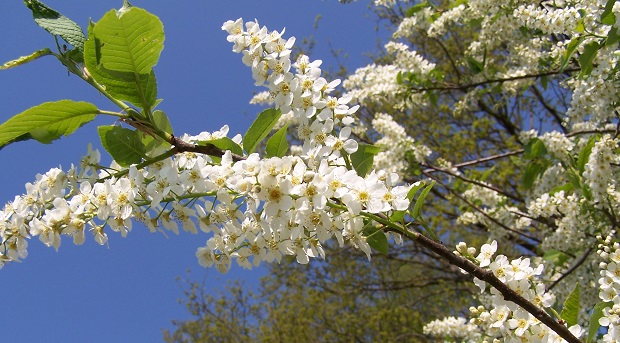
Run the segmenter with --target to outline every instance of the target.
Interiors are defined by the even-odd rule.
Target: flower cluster
[[[484,294],[483,301],[487,306],[470,307],[471,317],[470,322],[484,331],[483,336],[501,338],[505,341],[523,341],[552,342],[561,341],[560,337],[532,315],[510,301],[506,301],[502,295],[493,287],[487,292],[486,283],[474,277],[474,282]],[[489,269],[496,277],[519,295],[542,309],[549,308],[555,303],[555,295],[547,291],[539,277],[543,271],[543,266],[531,267],[529,258],[520,257],[511,261],[504,255],[494,256],[497,250],[497,242],[493,240],[492,244],[484,244],[476,257],[476,248],[469,247],[463,242],[458,244],[455,253],[464,257],[476,263],[481,267]],[[583,329],[578,325],[573,325],[568,329],[577,337],[583,335]]]
[[[244,53],[243,61],[251,66],[257,83],[267,83],[277,107],[300,118],[302,130],[307,130],[301,158],[286,156],[261,159],[257,153],[235,162],[229,150],[217,161],[208,156],[194,153],[184,153],[157,161],[142,169],[132,166],[125,170],[117,165],[97,170],[100,154],[94,150],[84,159],[82,168],[72,167],[67,173],[57,168],[38,176],[35,183],[27,185],[27,194],[15,198],[0,211],[0,262],[16,261],[27,257],[27,239],[36,236],[46,245],[58,249],[63,235],[72,237],[76,245],[84,242],[86,233],[90,232],[98,243],[106,244],[110,230],[125,236],[132,228],[132,220],[143,221],[152,232],[164,229],[178,234],[180,229],[193,233],[203,232],[211,235],[205,246],[198,249],[196,255],[202,266],[213,266],[222,272],[229,269],[233,260],[243,267],[250,268],[264,262],[280,261],[283,255],[294,255],[299,263],[307,263],[310,257],[324,257],[322,243],[331,238],[336,238],[340,246],[348,243],[370,255],[370,247],[366,241],[363,215],[407,210],[409,186],[400,185],[397,174],[373,170],[363,178],[350,168],[344,156],[357,150],[357,143],[350,138],[353,109],[347,106],[348,98],[333,98],[328,95],[337,83],[329,83],[320,77],[319,62],[311,62],[302,55],[293,66],[299,73],[290,73],[290,47],[294,39],[284,41],[278,32],[269,32],[254,22],[247,23],[247,32],[241,30],[242,20],[224,23],[235,51]],[[227,136],[228,127],[216,132],[180,137],[188,143],[202,142]],[[242,137],[238,136],[232,140],[240,145]]]
[[[608,236],[603,241],[601,236],[597,237],[601,243],[597,252],[603,260],[600,264],[600,277],[598,281],[600,287],[599,300],[610,304],[603,309],[603,314],[599,320],[601,326],[607,327],[607,331],[601,340],[604,342],[616,342],[620,340],[620,245],[618,242],[613,242],[612,238],[613,234]]]

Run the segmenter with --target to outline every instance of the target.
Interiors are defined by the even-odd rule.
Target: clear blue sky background
[[[198,281],[206,277],[206,284],[212,293],[222,289],[228,279],[242,279],[254,285],[265,270],[246,271],[235,268],[225,276],[199,266],[194,255],[196,248],[204,244],[208,236],[184,233],[166,238],[161,234],[151,234],[138,224],[125,240],[113,232],[109,237],[109,247],[97,245],[89,235],[84,246],[76,247],[65,237],[58,253],[35,240],[30,240],[29,255],[23,262],[9,265],[0,271],[1,296],[0,342],[157,342],[162,340],[161,328],[171,328],[170,320],[188,318],[188,312],[176,301],[182,294],[182,286],[174,278],[187,276]],[[286,28],[287,36],[294,35],[299,39],[313,35],[318,43],[311,59],[322,59],[325,66],[336,65],[328,44],[349,54],[346,65],[352,70],[368,63],[363,53],[375,50],[378,34],[366,0],[344,6],[336,0],[157,1],[133,0],[133,5],[145,8],[162,19],[166,35],[165,47],[156,70],[160,96],[164,101],[159,107],[169,115],[176,133],[197,133],[204,130],[213,131],[228,123],[232,134],[244,132],[260,109],[247,103],[253,93],[260,90],[253,86],[250,70],[241,63],[241,56],[233,53],[221,26],[225,20],[242,17],[247,20],[257,19],[272,30]],[[68,77],[65,69],[51,56],[27,65],[0,73],[0,122],[41,102],[67,99],[92,101],[104,109],[117,110],[77,77]],[[24,192],[24,183],[34,180],[36,174],[60,165],[64,168],[79,161],[89,142],[99,147],[96,126],[113,122],[105,118],[84,126],[78,133],[49,145],[28,142],[12,145],[0,151],[0,201],[5,202]],[[3,0],[0,6],[2,17],[0,29],[3,34],[0,63],[45,47],[54,47],[53,38],[33,23],[30,11],[18,0]],[[122,0],[72,1],[46,0],[47,4],[85,27],[89,17],[96,21],[107,11],[122,6]],[[312,29],[317,15],[322,16],[318,29]]]

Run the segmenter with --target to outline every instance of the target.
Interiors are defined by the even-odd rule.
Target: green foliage
[[[603,311],[605,308],[609,308],[613,306],[613,302],[600,302],[594,306],[593,311],[590,317],[589,327],[588,332],[587,338],[587,342],[593,342],[597,334],[600,327],[599,320],[603,315]]]
[[[380,152],[380,149],[372,145],[364,144],[359,144],[357,151],[350,155],[352,166],[359,176],[365,176],[372,170],[374,157],[376,154]]]
[[[146,156],[146,151],[145,146],[139,132],[118,126],[114,125],[110,126],[99,126],[98,131],[102,145],[118,164],[124,167],[140,163]]]
[[[159,18],[140,8],[125,6],[121,10],[108,12],[96,23],[90,23],[88,30],[88,39],[85,44],[84,60],[88,71],[96,81],[105,87],[106,91],[118,99],[127,101],[139,107],[149,111],[157,101],[157,88],[155,76],[152,68],[156,65],[163,47],[164,38],[163,25]]]
[[[286,125],[281,128],[268,139],[266,146],[266,157],[283,157],[287,153],[289,146],[288,142],[287,133],[288,125]]]
[[[389,244],[386,236],[384,232],[380,228],[369,226],[364,229],[363,234],[367,242],[371,248],[383,254],[387,254],[388,252]]]
[[[62,100],[55,102],[48,102],[31,108],[21,113],[16,115],[0,125],[0,148],[14,142],[29,139],[35,139],[43,143],[49,143],[63,136],[67,136],[85,124],[93,120],[99,111],[95,105],[85,102],[77,102],[69,100]]]
[[[223,138],[214,139],[206,141],[199,141],[198,144],[203,145],[212,145],[224,151],[229,150],[233,153],[239,155],[244,155],[241,147],[231,139],[227,137],[221,137]]]
[[[243,138],[243,148],[248,154],[253,153],[264,138],[266,138],[278,121],[282,114],[279,109],[270,108],[261,112],[257,117],[245,134]]]
[[[579,284],[576,284],[573,290],[563,304],[563,308],[561,313],[561,317],[566,323],[568,327],[578,324],[578,320],[580,308],[580,291]]]
[[[144,132],[140,132],[140,135],[142,143],[145,147],[145,151],[147,152],[156,150],[159,146],[169,147],[170,143],[165,141],[160,138]],[[153,121],[154,126],[160,129],[169,134],[173,134],[173,130],[171,125],[167,116],[164,111],[159,110],[155,110],[152,115]]]
[[[84,42],[86,38],[81,28],[76,23],[39,1],[35,0],[23,0],[27,7],[31,9],[33,16],[35,22],[51,34],[59,36],[68,43],[72,45],[77,51],[82,52],[84,48]]]
[[[422,207],[427,196],[432,189],[435,184],[435,181],[432,181],[431,183],[425,186],[418,197],[415,202],[411,213],[414,218],[420,218],[421,212]]]

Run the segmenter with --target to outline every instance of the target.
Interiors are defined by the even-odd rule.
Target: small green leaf
[[[406,13],[406,17],[410,17],[414,15],[416,13],[421,11],[425,8],[430,6],[431,5],[427,2],[422,2],[408,8]]]
[[[145,156],[145,147],[141,140],[140,133],[137,131],[114,125],[110,126],[99,126],[98,131],[102,144],[105,149],[120,166],[127,167],[130,165],[140,163]]]
[[[467,65],[474,75],[478,74],[484,70],[484,63],[477,60],[470,56],[467,56],[466,59]]]
[[[555,187],[550,191],[549,190],[549,195],[553,195],[561,191],[563,191],[566,193],[568,193],[574,191],[575,188],[573,184],[572,183],[568,183],[563,185]]]
[[[586,144],[582,149],[579,154],[576,167],[580,174],[582,174],[585,170],[585,166],[591,154],[593,148],[599,136],[595,135],[591,137],[590,138]]]
[[[526,189],[531,189],[538,177],[544,173],[548,166],[548,161],[540,159],[536,159],[528,163],[522,176],[522,180]]]
[[[367,242],[371,248],[383,254],[388,254],[388,242],[387,238],[385,234],[381,229],[370,226],[365,228],[363,232],[363,236],[365,237]]]
[[[390,221],[395,222],[401,222],[404,220],[406,212],[404,211],[394,211],[390,217]]]
[[[528,159],[532,159],[543,156],[548,153],[547,152],[547,151],[543,141],[537,138],[532,138],[524,148],[524,158]]]
[[[610,46],[615,44],[619,42],[620,40],[620,30],[616,27],[612,27],[609,32],[604,44],[606,46]]]
[[[286,136],[288,127],[288,124],[281,128],[273,135],[268,140],[266,146],[266,157],[275,157],[273,156],[282,157],[285,155],[288,150],[289,146],[288,141]]]
[[[569,63],[572,57],[572,56],[581,43],[584,41],[587,36],[580,36],[572,39],[569,43],[566,48],[566,51],[564,55],[564,59],[561,65],[560,70],[563,70]]]
[[[593,68],[593,61],[597,54],[600,47],[599,42],[592,42],[585,45],[583,53],[579,57],[579,64],[582,70],[581,71],[580,76],[583,77],[588,75],[592,72]]]
[[[14,60],[7,62],[1,66],[0,65],[0,70],[8,69],[11,68],[28,63],[29,62],[44,56],[53,54],[49,48],[43,48],[45,49],[38,50],[31,54],[26,56],[22,56]]]
[[[424,203],[425,199],[435,184],[435,181],[433,181],[423,189],[419,196],[416,200],[412,213],[412,216],[416,219],[420,217],[420,215],[421,209]]]
[[[588,342],[592,342],[596,336],[599,328],[600,328],[599,319],[604,315],[603,310],[613,306],[613,302],[600,302],[594,306],[592,314],[590,318],[589,325],[587,340]]]
[[[606,4],[605,8],[602,14],[601,15],[601,22],[606,25],[614,25],[616,22],[616,18],[614,12],[613,14],[613,9],[614,5],[617,0],[608,0]]]
[[[224,151],[229,150],[234,154],[239,155],[243,154],[242,148],[236,143],[231,139],[227,137],[222,137],[222,138],[205,141],[199,141],[198,144],[201,145],[205,145],[210,144]],[[220,157],[219,155],[215,157]]]
[[[418,182],[418,183],[413,186],[412,186],[407,195],[406,198],[412,201],[415,196],[420,189],[426,185],[422,182]]]
[[[556,266],[563,266],[566,261],[570,258],[570,256],[563,252],[556,250],[549,250],[544,252],[543,259],[545,260],[552,263]]]
[[[580,304],[580,290],[578,282],[573,290],[563,304],[563,308],[561,313],[561,317],[566,323],[568,327],[578,324],[578,320]]]
[[[260,143],[271,131],[278,121],[281,116],[281,112],[279,109],[271,108],[265,110],[259,114],[245,134],[243,140],[243,148],[249,154],[254,152]]]
[[[585,23],[583,18],[582,18],[578,20],[577,25],[575,29],[576,32],[581,33],[585,32]]]
[[[24,0],[27,7],[32,11],[35,22],[51,34],[59,36],[65,41],[70,44],[78,50],[83,51],[86,38],[80,26],[71,20],[37,0]]]
[[[0,125],[0,148],[1,148],[15,141],[33,138],[45,143],[49,143],[54,140],[64,135],[67,136],[85,124],[93,120],[99,111],[95,105],[85,102],[77,102],[69,100],[60,100],[62,101],[44,103],[40,105],[33,107],[21,113],[16,115]]]
[[[363,177],[365,176],[372,170],[374,157],[381,150],[373,145],[363,144],[360,143],[358,146],[358,150],[352,154],[350,156],[353,167],[357,174]]]

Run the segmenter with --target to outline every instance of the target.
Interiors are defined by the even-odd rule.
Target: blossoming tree
[[[302,265],[314,257],[324,258],[328,242],[361,250],[370,258],[373,250],[387,254],[390,244],[415,243],[437,258],[472,276],[481,293],[469,319],[455,318],[433,321],[424,328],[427,335],[474,341],[543,341],[618,340],[620,246],[615,237],[620,196],[616,189],[618,169],[618,76],[620,5],[613,1],[537,2],[516,1],[501,4],[479,0],[440,3],[375,1],[384,15],[399,22],[383,64],[361,68],[343,82],[344,95],[335,95],[340,82],[322,78],[320,61],[290,54],[295,40],[252,21],[232,20],[222,25],[234,50],[251,72],[256,85],[268,89],[253,100],[270,104],[244,134],[228,138],[228,128],[193,136],[174,133],[165,113],[158,110],[157,85],[153,69],[163,48],[163,26],[157,17],[126,2],[121,9],[108,12],[84,31],[73,22],[37,0],[26,0],[36,22],[56,38],[57,50],[44,49],[2,65],[3,70],[49,55],[108,99],[115,110],[101,109],[87,102],[64,100],[37,105],[0,124],[0,147],[30,138],[45,143],[70,134],[97,116],[110,116],[118,124],[98,127],[101,144],[115,161],[108,168],[99,164],[100,152],[92,151],[70,170],[53,169],[40,175],[0,211],[1,264],[25,259],[29,239],[36,237],[44,244],[57,250],[64,236],[81,245],[89,232],[99,244],[105,244],[113,231],[125,237],[138,220],[151,230],[202,232],[210,237],[196,252],[199,264],[226,272],[234,262],[247,269],[292,255]],[[484,118],[493,135],[475,140],[475,150],[458,162],[440,148],[443,142],[418,142],[414,131],[396,122],[407,115],[440,113],[442,118]],[[427,218],[433,211],[432,191],[437,201],[451,204],[454,225],[474,228],[490,238],[479,250],[463,242],[450,249],[442,241],[453,238]],[[415,51],[423,42],[419,36],[435,42],[440,51],[443,39],[459,39],[461,54],[446,54],[433,62]],[[496,187],[491,174],[498,168],[510,169],[501,175],[521,177]],[[443,133],[463,135],[465,131],[447,121]],[[290,146],[287,133],[293,130],[296,144]],[[392,113],[375,112],[389,104]],[[72,47],[61,48],[58,38]]]

